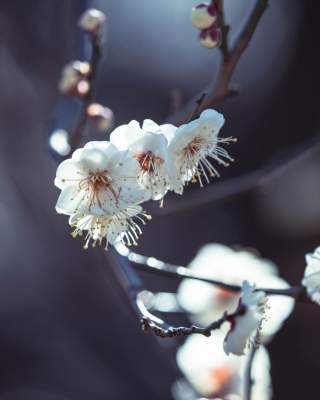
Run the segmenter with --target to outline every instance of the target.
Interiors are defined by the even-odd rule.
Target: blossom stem
[[[80,116],[76,125],[71,135],[70,141],[71,151],[72,152],[76,149],[85,135],[88,118],[87,109],[93,99],[95,88],[95,84],[97,79],[99,63],[102,57],[102,53],[101,38],[99,34],[95,35],[90,35],[92,49],[90,63],[90,75],[88,79],[89,85],[89,90],[87,94],[82,98],[82,104],[80,112]]]

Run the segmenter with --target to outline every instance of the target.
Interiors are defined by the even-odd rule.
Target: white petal
[[[66,215],[81,213],[85,209],[86,205],[85,197],[87,193],[80,189],[78,185],[73,186],[68,186],[62,190],[56,204],[56,212],[63,214],[68,214]]]
[[[56,173],[56,177],[54,182],[57,187],[61,189],[67,186],[72,185],[76,185],[79,181],[87,176],[88,172],[87,170],[81,163],[73,161],[72,158],[64,161],[59,165]]]
[[[160,126],[152,120],[150,119],[145,119],[143,122],[142,126],[142,130],[146,132],[152,132],[154,133],[160,130]]]
[[[116,128],[110,135],[110,139],[111,143],[115,145],[119,150],[126,150],[130,148],[131,144],[139,138],[142,132],[142,131],[138,122],[134,120],[129,123],[130,124],[124,125],[122,125]]]

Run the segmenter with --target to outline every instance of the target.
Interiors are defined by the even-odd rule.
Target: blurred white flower
[[[139,123],[133,120],[127,125],[120,126],[113,131],[110,136],[110,141],[121,150],[129,150],[133,156],[139,163],[140,168],[139,175],[139,182],[146,190],[150,192],[152,199],[157,200],[163,198],[170,186],[167,158],[167,150],[168,146],[167,139],[165,135],[170,136],[177,128],[170,124],[160,126],[151,120],[145,120],[141,128]]]
[[[243,312],[240,314],[228,320],[231,325],[224,341],[224,349],[227,354],[243,355],[246,349],[252,346],[257,347],[260,343],[260,333],[263,321],[266,319],[267,297],[263,291],[255,291],[255,286],[251,285],[248,281],[244,281],[242,285],[242,294],[239,303],[240,310],[243,306]]]
[[[262,259],[247,251],[235,251],[226,246],[218,244],[208,244],[201,249],[189,266],[192,271],[204,277],[240,286],[243,280],[247,280],[258,287],[264,288],[283,289],[290,287],[286,281],[281,278],[277,275],[277,269],[274,264],[267,260]],[[221,289],[217,286],[204,282],[188,279],[184,279],[180,285],[178,291],[178,300],[182,307],[190,313],[193,321],[198,324],[205,326],[221,317],[224,311],[232,312],[237,305],[239,300],[239,294]],[[294,305],[294,300],[289,297],[271,295],[269,298],[268,304],[269,308],[268,314],[269,318],[264,323],[262,329],[262,340],[265,344],[281,327],[285,319],[289,316],[293,309]]]
[[[220,45],[221,39],[221,32],[220,28],[214,27],[210,27],[212,28],[204,29],[202,30],[199,35],[199,40],[202,46],[208,48],[214,48]]]
[[[95,243],[102,237],[108,236],[105,232],[122,232],[126,226],[132,233],[136,224],[132,222],[132,217],[140,218],[139,215],[145,216],[137,205],[148,199],[148,194],[140,186],[137,181],[139,163],[126,152],[120,151],[108,141],[100,142],[89,142],[82,148],[75,151],[70,159],[63,161],[58,167],[54,184],[61,190],[56,206],[56,212],[72,216],[70,223],[76,227],[76,234],[83,230],[87,230],[90,237],[94,238]]]
[[[317,247],[314,252],[306,255],[306,261],[307,265],[305,269],[304,276],[302,282],[303,286],[307,289],[307,292],[312,301],[320,305],[320,247]]]
[[[191,17],[192,25],[197,28],[199,29],[203,29],[208,28],[212,25],[217,21],[217,16],[218,16],[216,7],[207,3],[202,3],[192,8]]]
[[[51,134],[49,140],[49,144],[52,149],[61,156],[65,156],[69,154],[71,147],[69,143],[69,135],[67,131],[63,129],[55,129]]]
[[[90,85],[87,79],[90,73],[90,67],[89,63],[85,62],[77,61],[72,61],[65,65],[62,70],[60,80],[58,86],[61,93],[66,95],[73,96],[84,96],[88,93],[90,89]]]
[[[94,34],[100,33],[105,23],[106,19],[106,17],[104,13],[99,10],[95,9],[92,8],[87,10],[80,16],[78,24],[80,28],[87,32]]]
[[[227,356],[223,350],[224,335],[220,330],[214,332],[212,336],[208,338],[199,335],[195,335],[188,337],[182,346],[178,349],[177,356],[177,363],[179,368],[186,378],[197,392],[202,396],[208,397],[219,396],[225,399],[232,398],[230,394],[237,396],[242,394],[242,390],[243,376],[248,358],[248,356],[239,357],[232,355]],[[270,362],[267,350],[261,345],[256,351],[252,367],[252,400],[267,400],[271,399],[271,391]]]
[[[216,176],[220,176],[210,160],[212,159],[225,166],[230,165],[224,160],[233,161],[225,149],[219,146],[219,143],[229,143],[236,140],[230,137],[222,139],[218,137],[219,132],[224,123],[224,116],[211,108],[202,112],[200,117],[186,124],[181,125],[175,132],[168,137],[169,141],[169,151],[171,178],[171,189],[178,193],[182,194],[185,183],[191,180],[198,180],[201,186],[203,186],[203,181],[209,182],[209,177]]]

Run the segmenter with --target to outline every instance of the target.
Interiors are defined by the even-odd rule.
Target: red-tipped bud
[[[95,103],[91,103],[87,108],[87,114],[90,119],[94,124],[99,131],[104,132],[109,129],[110,129],[113,123],[114,118],[113,113],[109,108],[105,107],[104,108],[101,104]]]
[[[207,3],[202,3],[192,9],[191,17],[192,25],[197,28],[200,29],[206,29],[210,27],[217,22],[218,14],[216,7]]]
[[[79,27],[86,32],[95,35],[101,32],[105,23],[106,19],[106,17],[104,13],[99,10],[95,9],[92,8],[85,11],[80,17],[78,23]]]
[[[202,30],[200,33],[199,38],[201,45],[207,48],[214,48],[219,46],[221,42],[221,32],[220,28],[214,27],[211,28]]]
[[[61,77],[59,83],[59,89],[61,93],[67,95],[71,96],[80,97],[84,96],[88,93],[90,89],[90,85],[88,81],[88,77],[90,74],[90,66],[88,62],[73,61],[64,66],[62,70]]]

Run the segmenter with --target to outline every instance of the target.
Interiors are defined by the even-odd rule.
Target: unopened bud
[[[215,23],[216,23],[218,17],[218,13],[216,7],[207,3],[202,3],[192,9],[191,17],[192,25],[197,28],[200,29],[205,29],[210,27]]]
[[[199,38],[201,45],[207,48],[214,48],[219,46],[221,41],[221,31],[220,29],[216,27],[212,27],[212,28],[202,30],[200,33]]]
[[[113,113],[109,108],[105,107],[100,104],[96,103],[91,103],[87,108],[87,114],[89,118],[90,118],[95,125],[98,130],[103,132],[111,128],[114,118]]]
[[[92,8],[85,11],[80,17],[78,23],[79,27],[83,30],[87,32],[95,35],[101,32],[105,23],[106,19],[106,17],[104,13],[99,10],[95,9]]]
[[[61,93],[72,96],[84,96],[88,93],[90,89],[90,85],[87,79],[90,74],[90,66],[88,62],[73,61],[64,66],[62,70],[61,77],[59,83],[59,89]]]

